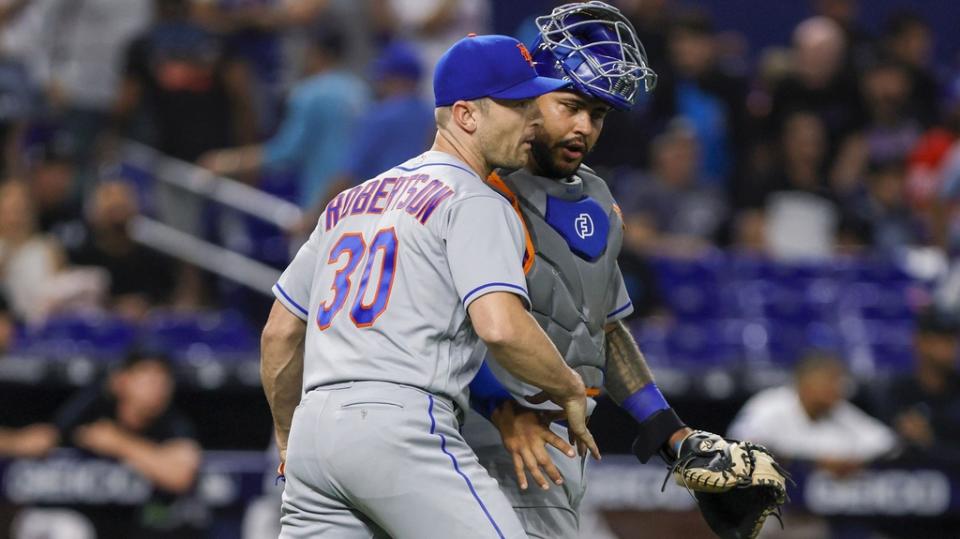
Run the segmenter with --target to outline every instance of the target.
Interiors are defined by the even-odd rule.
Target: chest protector
[[[508,198],[521,215],[530,239],[524,264],[533,315],[548,335],[568,364],[580,373],[588,387],[602,386],[602,369],[605,363],[605,327],[607,316],[615,307],[619,270],[616,263],[622,243],[623,221],[605,182],[585,166],[581,166],[577,174],[566,180],[556,180],[535,176],[523,169],[507,174],[500,182],[495,179],[490,184]]]

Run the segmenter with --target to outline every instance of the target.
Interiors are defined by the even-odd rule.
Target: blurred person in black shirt
[[[793,32],[792,63],[790,71],[774,88],[767,132],[776,133],[781,130],[789,115],[798,110],[808,110],[818,115],[824,123],[831,138],[829,147],[859,124],[858,98],[855,75],[844,68],[848,44],[841,27],[831,19],[824,17],[813,17],[800,22]]]
[[[137,243],[131,237],[129,231],[130,222],[140,212],[132,185],[118,180],[100,182],[91,198],[86,223],[81,227],[80,232],[67,246],[68,256],[72,264],[79,266],[96,266],[106,269],[110,277],[110,291],[112,306],[122,315],[135,319],[142,317],[152,306],[168,302],[174,287],[175,266],[169,258]]]
[[[911,106],[924,126],[930,126],[938,121],[940,114],[940,83],[932,66],[934,43],[933,33],[928,23],[917,14],[909,11],[902,11],[893,14],[886,20],[883,41],[885,51],[904,66],[912,81],[910,98]]]
[[[720,61],[719,52],[721,48],[710,17],[705,12],[691,11],[679,15],[672,20],[668,33],[669,64],[660,76],[657,90],[653,95],[652,109],[658,123],[662,126],[678,116],[684,116],[691,122],[701,148],[699,167],[702,174],[702,181],[725,190],[729,181],[741,168],[743,149],[735,141],[746,140],[746,99],[748,86],[745,77]]]
[[[58,445],[76,448],[97,457],[118,460],[145,477],[154,487],[149,500],[142,506],[129,510],[113,507],[93,507],[80,509],[94,523],[99,538],[188,538],[197,536],[195,507],[185,497],[194,487],[201,460],[201,452],[191,423],[171,406],[175,385],[172,369],[167,359],[161,355],[133,352],[106,380],[80,391],[62,406],[51,423],[33,425],[16,430],[0,430],[0,453],[20,457],[42,457]]]
[[[769,168],[741,182],[741,189],[736,200],[736,206],[743,208],[763,208],[771,194],[780,191],[803,191],[825,198],[831,198],[827,179],[828,167],[828,147],[829,137],[826,124],[815,111],[800,109],[791,112],[783,118],[781,127],[773,141],[772,159]]]
[[[702,149],[692,125],[684,120],[671,122],[666,132],[656,138],[651,146],[652,166],[650,173],[618,182],[616,191],[625,211],[629,237],[635,239],[637,247],[649,252],[684,254],[695,254],[710,246],[728,213],[723,191],[703,179],[703,173],[698,165]]]
[[[914,149],[922,135],[922,125],[910,102],[912,80],[905,66],[892,58],[880,57],[872,61],[864,70],[860,78],[860,85],[864,114],[861,128],[847,136],[840,147],[831,174],[832,189],[840,196],[847,196],[861,189],[868,170],[872,164],[883,164],[904,161]]]
[[[256,123],[250,88],[250,77],[245,64],[234,58],[226,48],[222,39],[192,20],[190,0],[154,0],[157,22],[143,35],[132,42],[127,52],[126,67],[120,94],[114,110],[116,122],[122,125],[128,124],[140,108],[152,134],[147,137],[161,152],[191,162],[207,151],[216,148],[254,142],[256,134]]]
[[[863,224],[865,228],[866,235],[875,251],[887,255],[894,255],[897,250],[920,243],[923,229],[922,223],[910,209],[905,198],[906,167],[904,162],[895,162],[871,165],[867,175],[865,192],[857,198],[853,205],[851,218]]]
[[[61,227],[77,220],[80,216],[81,185],[77,181],[77,168],[74,161],[74,150],[67,136],[60,129],[50,129],[45,132],[41,129],[35,129],[39,134],[35,143],[28,142],[24,152],[26,159],[26,167],[30,193],[36,214],[37,228],[43,232],[58,235]]]
[[[925,458],[943,458],[955,463],[960,463],[960,373],[958,357],[960,334],[960,323],[955,316],[931,308],[921,314],[917,321],[915,337],[915,370],[912,376],[894,381],[891,387],[883,393],[882,399],[888,420],[911,447]]]

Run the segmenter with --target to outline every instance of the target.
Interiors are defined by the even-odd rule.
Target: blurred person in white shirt
[[[796,367],[793,384],[763,390],[750,398],[740,411],[728,430],[728,436],[737,439],[749,439],[766,446],[780,458],[812,461],[819,467],[838,475],[850,473],[871,462],[896,450],[897,439],[894,433],[882,423],[846,400],[845,391],[848,379],[843,363],[836,357],[828,353],[814,352],[802,359]]]

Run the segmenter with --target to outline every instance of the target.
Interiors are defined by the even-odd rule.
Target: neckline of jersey
[[[446,165],[467,172],[478,179],[483,180],[469,165],[455,156],[446,152],[435,150],[429,150],[416,157],[400,165],[395,166],[394,169],[402,170],[406,172],[410,172],[427,166],[440,165]]]

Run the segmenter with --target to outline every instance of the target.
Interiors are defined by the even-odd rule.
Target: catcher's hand
[[[787,502],[786,485],[789,475],[762,446],[746,442],[726,440],[717,435],[702,431],[695,431],[682,442],[677,460],[672,463],[670,472],[664,483],[672,476],[678,484],[693,492],[706,522],[721,539],[754,539],[758,534],[767,516],[772,514],[779,520],[781,506]]]

